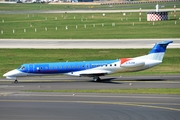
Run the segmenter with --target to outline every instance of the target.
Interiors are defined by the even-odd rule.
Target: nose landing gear
[[[18,83],[18,82],[17,78],[14,82],[14,83]]]

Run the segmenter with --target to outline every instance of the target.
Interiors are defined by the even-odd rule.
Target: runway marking
[[[180,111],[180,109],[175,108],[163,107],[159,106],[155,106],[143,104],[139,103],[141,104],[135,103],[128,102],[130,103],[126,102],[95,102],[97,101],[93,102],[95,101],[91,102],[91,101],[87,103],[91,103],[104,104],[114,104],[121,105],[134,106],[144,107],[151,108],[162,109],[169,110]],[[156,104],[158,104],[157,102]],[[86,101],[85,102],[86,104]]]
[[[48,102],[55,103],[59,103],[57,102],[62,103],[64,102],[69,103],[80,103],[95,104],[104,104],[119,105],[130,106],[143,107],[150,108],[161,109],[168,110],[179,111],[180,113],[180,109],[176,108],[166,107],[158,106],[154,106],[145,104],[138,102],[140,103],[136,102],[137,103],[131,102],[111,102],[95,101],[64,101],[48,100],[0,100],[0,102],[37,102],[50,103]],[[154,104],[160,104],[158,103],[151,103]]]
[[[3,96],[9,96],[7,95],[12,94],[7,92],[2,92],[1,94],[0,92],[0,97]]]
[[[25,87],[23,86],[11,86],[7,85],[4,85],[0,86],[0,88],[13,87]]]
[[[135,81],[123,80],[125,81],[121,80],[112,80],[112,82],[123,82],[128,83],[128,82],[141,83],[164,83],[171,84],[175,83],[176,84],[180,84],[180,81],[152,81],[154,80],[150,81],[147,81],[143,80],[145,81],[141,80],[143,81],[140,80],[138,81],[139,80]]]
[[[162,97],[156,96],[146,96],[130,95],[109,95],[111,96],[103,95],[93,95],[85,94],[77,93],[79,94],[74,93],[64,94],[65,93],[59,94],[55,94],[39,93],[35,93],[37,94],[26,92],[28,93],[15,93],[15,94],[11,92],[12,93],[7,95],[12,96],[32,96],[36,97],[34,96],[49,97],[54,97],[52,96],[56,97],[60,96],[65,97],[88,97],[93,98],[91,97],[98,98],[96,97],[100,98],[104,98],[102,97],[107,98],[128,98],[133,99],[131,98],[146,99],[158,99],[156,98],[161,99],[174,99],[172,100],[176,99],[180,99],[179,95],[177,96],[171,97],[170,95],[169,97],[163,96]]]
[[[105,97],[103,98],[129,98],[133,99],[131,98],[147,99],[158,99],[156,98],[161,99],[180,99],[179,95],[178,97],[170,97],[172,96],[168,97],[163,97],[149,96],[134,96],[130,95],[132,96],[128,95],[130,96],[126,95],[128,96],[124,95],[119,96],[111,95],[113,96],[98,95],[84,95],[82,94],[78,95],[80,94],[75,94],[75,97],[89,97],[93,98],[92,97],[96,98],[96,97],[101,98]],[[46,97],[51,96],[51,97],[56,96],[72,97],[74,96],[72,92],[72,94],[45,94],[43,93],[37,94],[23,93],[25,94],[21,93],[19,94],[11,94],[12,97],[12,95],[14,96],[18,95],[19,96],[42,96]]]

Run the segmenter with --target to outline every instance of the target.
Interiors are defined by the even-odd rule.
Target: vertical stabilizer
[[[162,41],[164,42],[159,42],[155,44],[151,51],[150,51],[148,55],[148,59],[162,61],[166,50],[166,48],[168,45],[169,44],[173,42],[174,41]]]

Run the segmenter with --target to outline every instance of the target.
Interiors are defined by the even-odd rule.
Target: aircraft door
[[[33,73],[33,64],[29,64],[29,73]]]

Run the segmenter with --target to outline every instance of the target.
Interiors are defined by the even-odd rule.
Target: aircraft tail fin
[[[167,47],[168,45],[169,44],[174,42],[172,41],[162,41],[164,42],[159,42],[155,44],[151,51],[150,51],[148,55],[148,59],[162,61]]]

